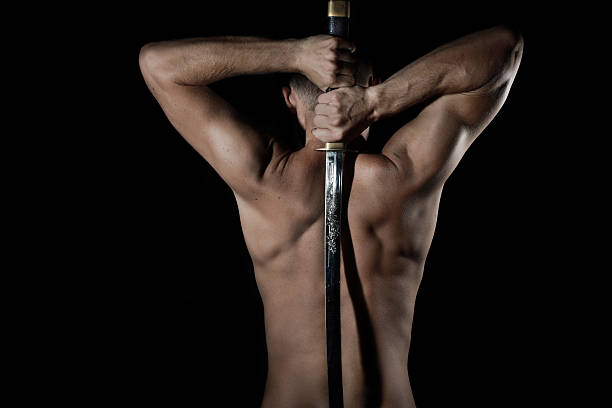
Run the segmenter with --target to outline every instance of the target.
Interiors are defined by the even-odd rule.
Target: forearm
[[[466,36],[440,47],[397,72],[381,84],[368,89],[368,94],[373,110],[372,116],[377,120],[394,115],[416,104],[442,95],[475,91],[502,83],[512,68],[514,51],[520,41],[520,36],[503,27],[496,27]]]
[[[251,37],[218,37],[214,38],[201,38],[159,42],[146,45],[140,52],[140,63],[143,70],[163,81],[169,81],[181,85],[205,85],[222,79],[245,74],[262,74],[278,72],[298,72],[297,63],[295,40],[270,40]]]

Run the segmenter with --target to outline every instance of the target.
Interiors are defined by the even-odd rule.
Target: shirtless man
[[[145,81],[175,128],[206,159],[235,193],[246,244],[253,262],[257,284],[263,301],[268,357],[268,374],[262,407],[328,407],[323,270],[324,248],[324,153],[315,150],[327,142],[342,141],[368,148],[368,127],[376,121],[390,117],[418,103],[425,103],[421,112],[387,139],[380,153],[347,154],[345,173],[345,206],[342,236],[341,301],[343,387],[345,407],[415,407],[407,369],[415,298],[434,231],[442,187],[469,146],[495,116],[506,99],[522,57],[522,37],[503,25],[463,37],[439,48],[406,66],[379,85],[369,86],[356,77],[354,44],[325,35],[279,41],[242,37],[201,38],[148,44],[141,49],[140,64]],[[231,76],[279,72],[301,74],[281,89],[287,106],[296,116],[306,133],[305,147],[291,150],[279,135],[263,134],[242,120],[234,109],[206,85]],[[330,87],[339,89],[326,93],[319,90]]]

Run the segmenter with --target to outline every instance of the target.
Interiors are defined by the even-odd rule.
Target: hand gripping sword
[[[343,408],[342,368],[341,359],[340,287],[340,250],[341,242],[340,238],[342,210],[342,180],[344,155],[347,150],[345,143],[326,143],[324,148],[316,149],[326,152],[325,201],[325,237],[324,242],[325,254],[324,259],[325,281],[325,315],[329,408]],[[329,0],[328,5],[328,34],[348,39],[349,35],[350,1]]]

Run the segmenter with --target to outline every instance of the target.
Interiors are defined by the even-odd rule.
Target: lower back
[[[396,267],[393,274],[365,266],[372,261],[357,256],[354,264],[343,260],[341,264],[341,320],[343,383],[345,406],[356,407],[376,406],[401,407],[412,406],[412,397],[407,369],[414,300],[420,277],[421,266],[404,260],[373,262],[377,265],[397,263],[407,270],[399,274]],[[327,388],[323,254],[319,247],[308,250],[307,245],[297,245],[267,267],[263,264],[255,267],[256,279],[263,299],[268,355],[268,377],[263,407],[327,406]]]

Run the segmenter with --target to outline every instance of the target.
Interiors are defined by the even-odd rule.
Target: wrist
[[[382,116],[382,113],[380,109],[381,101],[381,93],[382,89],[380,85],[376,85],[374,86],[370,86],[366,88],[365,95],[366,104],[368,108],[368,122],[371,124],[376,122],[380,120]]]
[[[284,40],[285,51],[288,58],[288,72],[297,73],[303,74],[302,46],[303,40],[291,38]]]

